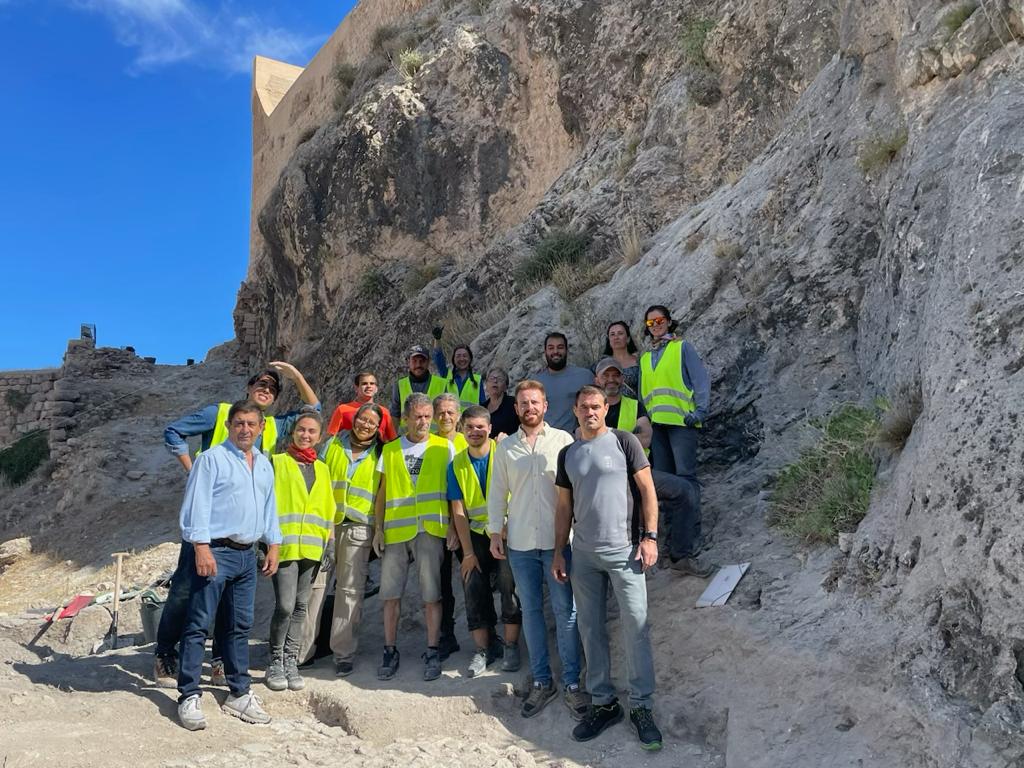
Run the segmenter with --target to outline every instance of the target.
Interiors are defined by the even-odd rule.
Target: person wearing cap
[[[421,345],[417,344],[411,347],[408,352],[408,375],[399,379],[394,385],[391,399],[390,408],[392,417],[399,420],[400,426],[404,426],[401,418],[404,411],[405,402],[410,394],[415,393],[425,394],[431,401],[440,394],[446,391],[447,382],[444,377],[431,374],[429,368],[429,359],[427,349]]]
[[[171,586],[161,617],[154,654],[154,679],[162,687],[175,687],[177,674],[177,647],[184,625],[188,598],[189,574],[194,568],[193,547],[182,545],[176,569],[171,578]],[[227,416],[232,404],[222,402],[209,405],[168,425],[164,432],[165,446],[178,460],[187,472],[191,471],[192,461],[187,442],[188,437],[199,436],[201,452],[223,442],[228,438]],[[251,376],[247,383],[246,399],[254,403],[265,413],[274,404],[281,390],[282,375],[294,384],[306,410],[320,411],[320,401],[300,372],[290,363],[274,360],[268,368]],[[265,419],[262,433],[256,437],[255,448],[268,456],[276,443],[276,435],[288,435],[301,411],[294,410]],[[221,623],[218,619],[214,640],[212,683],[219,686],[224,683],[223,666],[218,652],[222,644]]]
[[[630,432],[636,435],[645,451],[650,448],[652,427],[643,404],[634,398],[626,396],[621,393],[624,381],[624,377],[621,365],[615,358],[607,357],[599,361],[595,369],[594,383],[606,393],[608,409],[606,416],[606,425],[610,428]]]
[[[375,403],[379,388],[376,375],[372,371],[364,370],[356,374],[353,380],[355,388],[355,396],[353,400],[338,405],[332,415],[327,428],[328,435],[333,436],[343,431],[351,431],[353,427],[353,419],[355,414],[365,403]],[[382,442],[389,442],[397,437],[397,431],[390,413],[382,408],[382,417],[380,423],[380,438]]]

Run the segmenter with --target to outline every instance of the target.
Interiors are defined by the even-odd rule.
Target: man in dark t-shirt
[[[563,582],[571,576],[577,611],[577,621],[587,661],[587,686],[592,696],[592,708],[571,734],[576,741],[588,741],[624,717],[611,676],[610,648],[607,630],[607,590],[610,583],[620,612],[630,688],[630,719],[645,750],[661,749],[662,736],[651,715],[655,681],[647,617],[646,569],[655,564],[658,558],[657,535],[658,506],[649,464],[638,439],[631,433],[606,427],[608,403],[604,390],[587,385],[578,391],[573,411],[580,425],[581,438],[559,452],[555,484],[558,491],[555,526],[555,554],[551,567],[556,579]],[[631,540],[634,488],[639,497],[642,520],[639,542],[635,547]],[[561,550],[568,543],[571,526],[573,534],[571,574],[568,570]]]

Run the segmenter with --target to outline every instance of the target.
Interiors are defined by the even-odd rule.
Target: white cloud
[[[306,62],[325,39],[325,35],[302,35],[265,23],[259,16],[234,13],[226,2],[212,11],[193,0],[71,0],[75,8],[103,15],[111,23],[117,42],[136,51],[132,72],[147,72],[172,64],[186,61],[232,73],[246,73],[250,71],[253,56],[257,54],[301,64]]]

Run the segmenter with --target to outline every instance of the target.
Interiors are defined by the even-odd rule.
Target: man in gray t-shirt
[[[548,406],[545,419],[551,426],[573,434],[577,426],[573,408],[576,394],[580,388],[593,383],[594,375],[589,369],[567,365],[568,345],[566,336],[559,332],[551,332],[545,339],[544,351],[546,368],[532,377],[544,385]]]
[[[575,397],[574,413],[580,424],[581,438],[559,452],[555,484],[558,492],[555,526],[555,554],[551,565],[555,578],[563,582],[570,577],[577,607],[577,621],[587,661],[587,686],[593,698],[589,714],[573,729],[572,736],[577,741],[588,741],[624,718],[611,677],[609,640],[607,633],[607,590],[610,583],[619,608],[630,687],[630,719],[645,750],[661,748],[662,736],[653,719],[651,711],[655,681],[647,618],[646,569],[658,562],[657,533],[658,507],[649,465],[638,439],[630,433],[609,429],[605,423],[608,407],[606,392],[594,386],[584,386]],[[634,547],[630,537],[634,487],[640,498],[642,521],[639,543]],[[573,533],[571,573],[567,571],[562,549],[568,541],[571,526]]]

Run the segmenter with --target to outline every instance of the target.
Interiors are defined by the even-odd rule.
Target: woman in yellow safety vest
[[[287,451],[272,456],[275,475],[275,497],[279,522],[283,538],[278,570],[273,579],[276,602],[270,629],[270,646],[271,660],[264,682],[272,690],[301,690],[304,686],[297,664],[312,583],[335,525],[335,501],[332,493],[331,474],[327,464],[317,458],[316,447],[322,433],[322,421],[318,413],[303,413],[294,422]]]
[[[369,401],[360,406],[353,415],[352,430],[340,432],[327,446],[325,460],[331,471],[336,508],[337,534],[335,569],[336,587],[330,642],[335,661],[336,676],[343,677],[351,674],[358,645],[358,635],[374,529],[374,502],[381,478],[377,466],[380,455],[379,428],[383,415],[381,407]]]

